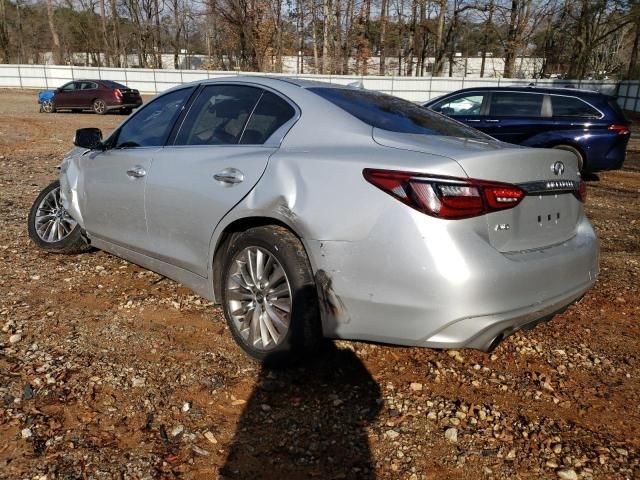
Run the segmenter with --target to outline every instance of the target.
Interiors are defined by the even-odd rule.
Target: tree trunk
[[[483,34],[483,42],[482,47],[481,60],[480,77],[483,78],[484,77],[488,44],[490,36],[490,30],[492,27],[493,16],[494,10],[494,0],[491,0],[488,8],[489,14],[487,22],[486,22]]]
[[[10,55],[8,30],[7,25],[7,20],[6,11],[5,0],[0,0],[0,63],[9,63],[10,59]]]
[[[386,39],[388,0],[382,0],[381,6],[380,23],[380,43],[379,47],[380,51],[380,58],[379,75],[384,76],[386,72],[386,64],[385,45]]]
[[[325,74],[329,73],[330,64],[329,53],[329,43],[330,21],[330,0],[323,0],[323,33],[322,56],[322,73]]]
[[[635,28],[636,32],[632,50],[629,62],[627,77],[629,79],[636,79],[640,78],[640,73],[638,70],[638,51],[640,48],[640,15],[639,13],[636,23]]]
[[[46,2],[48,23],[53,42],[54,48],[54,63],[60,65],[64,64],[63,54],[61,45],[58,33],[56,28],[54,15],[53,0],[47,0]]]
[[[317,19],[315,3],[314,1],[312,4],[312,44],[314,60],[314,73],[319,73],[319,56],[318,52],[317,29]]]
[[[440,76],[443,71],[446,46],[444,40],[444,31],[445,17],[448,5],[448,0],[439,0],[439,10],[437,20],[435,46],[435,51],[433,71],[432,76]]]
[[[120,26],[119,15],[118,17],[116,0],[111,0],[110,4],[111,6],[112,29],[113,35],[113,54],[115,58],[115,62],[111,62],[113,66],[120,67],[123,65],[123,60],[121,57],[121,49]],[[128,66],[128,61],[126,57],[124,59],[124,66]]]

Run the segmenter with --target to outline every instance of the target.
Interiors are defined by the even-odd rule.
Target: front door
[[[75,102],[75,98],[76,90],[80,83],[72,81],[64,85],[57,90],[54,97],[54,101],[56,108],[66,108],[73,107]]]
[[[83,157],[81,168],[84,184],[83,214],[86,229],[89,234],[130,249],[145,253],[148,248],[147,226],[144,207],[145,189],[147,178],[155,152],[159,151],[164,144],[176,120],[193,89],[189,87],[162,95],[146,105],[134,115],[105,142],[108,148],[103,151],[93,151]]]
[[[278,148],[269,140],[272,135],[295,116],[295,110],[288,102],[275,94],[250,85],[234,85],[214,84],[204,87],[191,106],[173,146],[167,146],[155,154],[147,183],[145,202],[150,240],[154,254],[159,259],[186,269],[203,277],[207,275],[211,239],[215,228],[222,218],[252,190],[266,168],[269,158]]]

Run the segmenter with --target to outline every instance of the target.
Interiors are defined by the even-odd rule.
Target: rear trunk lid
[[[486,141],[440,136],[421,135],[397,133],[374,128],[373,137],[377,143],[390,147],[444,156],[456,161],[470,178],[518,185],[528,193],[518,206],[511,209],[486,214],[489,243],[502,253],[538,249],[564,242],[574,236],[582,214],[582,204],[573,193],[578,187],[580,179],[576,157],[570,152],[559,150],[525,148],[496,141],[488,137]]]

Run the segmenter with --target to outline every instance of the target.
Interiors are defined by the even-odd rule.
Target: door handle
[[[466,122],[471,123],[478,123],[482,121],[479,119],[465,119]]]
[[[145,176],[146,174],[146,170],[142,167],[138,165],[127,170],[127,175],[133,178],[140,178]]]
[[[497,119],[486,119],[485,121],[488,123],[498,123],[501,121]]]
[[[214,179],[219,182],[231,185],[241,183],[244,179],[244,175],[240,170],[233,168],[227,168],[213,175]]]

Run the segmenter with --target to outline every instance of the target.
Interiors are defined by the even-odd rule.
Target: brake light
[[[574,190],[574,194],[578,200],[585,204],[587,196],[587,191],[586,182],[582,179],[580,179],[577,190]]]
[[[121,99],[123,95],[121,91],[120,90],[116,88],[117,89],[113,89],[113,93],[115,94],[116,98],[117,98]]]
[[[628,127],[624,125],[609,125],[608,130],[616,132],[619,135],[626,135],[630,133],[630,131]]]
[[[365,169],[363,173],[365,180],[407,205],[430,216],[447,219],[460,219],[473,217],[496,211],[515,207],[525,197],[525,192],[520,188],[514,185],[503,183],[478,180],[439,176],[433,176],[406,172],[371,169]]]

